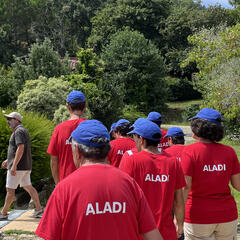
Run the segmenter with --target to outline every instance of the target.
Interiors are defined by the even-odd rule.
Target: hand
[[[182,236],[183,232],[183,225],[177,225],[176,228],[178,238],[180,238]]]
[[[4,169],[8,168],[7,167],[8,160],[6,160],[2,162],[1,167]]]
[[[16,167],[12,166],[10,170],[10,174],[13,176],[16,176]]]

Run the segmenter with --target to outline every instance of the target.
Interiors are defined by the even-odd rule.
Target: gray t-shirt
[[[27,129],[24,128],[23,125],[18,125],[15,129],[11,136],[9,141],[8,152],[8,162],[7,169],[10,169],[12,166],[15,156],[18,145],[23,144],[24,144],[24,150],[23,155],[19,162],[17,166],[17,170],[31,170],[32,168],[32,159],[30,141],[30,137],[28,132]]]

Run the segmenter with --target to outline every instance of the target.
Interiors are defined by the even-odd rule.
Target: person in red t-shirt
[[[183,132],[181,128],[177,127],[173,127],[169,128],[166,135],[165,134],[165,138],[168,138],[168,141],[169,147],[165,149],[165,152],[171,155],[172,156],[176,157],[176,158],[180,163],[181,161],[181,154],[184,148],[185,139],[184,138],[185,134]],[[177,239],[179,240],[183,240],[184,238],[184,233],[182,236]],[[174,220],[175,222],[175,219]]]
[[[147,119],[155,123],[159,126],[160,129],[161,127],[162,121],[162,117],[160,113],[156,112],[150,112],[148,115]],[[163,129],[161,129],[162,138],[161,139],[158,145],[159,152],[160,151],[164,150],[169,147],[168,139],[166,138],[165,137],[166,133],[167,135],[167,130]]]
[[[204,108],[196,116],[191,119],[191,127],[193,135],[197,142],[185,147],[182,153],[181,163],[187,184],[184,190],[184,196],[186,204],[185,211],[185,218],[184,229],[185,239],[221,239],[228,240],[237,239],[237,234],[238,214],[235,200],[231,193],[229,185],[230,181],[234,189],[240,191],[240,165],[236,153],[231,147],[217,143],[224,137],[224,129],[221,123],[221,114],[214,109]]]
[[[157,223],[157,226],[164,239],[176,240],[177,236],[181,236],[183,231],[184,211],[184,205],[182,188],[186,185],[181,167],[179,161],[175,158],[164,152],[159,152],[157,147],[161,137],[161,132],[159,127],[154,123],[146,119],[137,120],[134,124],[134,129],[128,134],[133,134],[139,152],[125,158],[121,162],[119,168],[133,177],[142,189],[147,199],[154,216]],[[174,208],[174,212],[177,220],[177,230],[175,227],[172,216],[172,208]]]
[[[70,120],[65,121],[58,125],[56,127],[52,135],[47,151],[47,153],[51,155],[51,170],[52,174],[55,184],[56,184],[74,171],[76,170],[73,160],[71,147],[70,140],[71,134],[76,128],[79,124],[85,120],[82,116],[84,111],[86,107],[86,99],[84,95],[81,91],[71,91],[67,98],[67,104],[68,102],[67,108],[69,112],[70,116]]]
[[[177,156],[176,157],[180,162],[181,160],[181,154],[184,148],[185,141],[184,137],[185,135],[181,128],[177,127],[173,127],[169,128],[166,135],[165,136],[168,140],[169,147],[166,149],[165,150],[166,153],[168,153],[173,156]]]
[[[120,119],[116,124],[114,129],[113,131],[116,139],[115,139],[110,142],[111,146],[111,150],[109,154],[108,153],[108,158],[109,162],[112,166],[119,167],[120,162],[124,153],[128,150],[132,149],[132,148],[136,147],[136,144],[132,138],[127,135],[127,134],[130,130],[130,127],[131,125],[129,121],[124,119]]]
[[[86,120],[78,126],[76,130],[72,132],[72,147],[74,162],[78,169],[73,173],[58,184],[52,194],[47,204],[44,214],[36,231],[37,235],[46,240],[65,240],[72,239],[95,240],[141,240],[141,234],[144,240],[163,240],[159,232],[146,199],[142,191],[135,181],[125,173],[107,163],[107,155],[110,150],[110,137],[107,128],[100,122],[96,120]]]

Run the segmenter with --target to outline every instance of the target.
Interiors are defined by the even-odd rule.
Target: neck
[[[152,146],[150,146],[146,148],[144,147],[141,149],[143,150],[150,153],[156,154],[160,154],[159,150],[158,152],[158,147]]]
[[[70,114],[70,120],[77,119],[78,119],[82,118],[82,112],[73,112],[71,113]]]
[[[108,165],[109,164],[105,158],[103,161],[94,161],[90,159],[85,159],[83,165],[82,163],[81,168],[82,166],[86,166],[100,164],[107,164]]]

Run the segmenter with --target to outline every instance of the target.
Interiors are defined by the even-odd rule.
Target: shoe
[[[30,215],[30,217],[35,218],[41,218],[44,212],[44,209],[42,209],[38,211],[36,210],[35,209],[32,215]]]
[[[0,221],[3,221],[8,220],[8,215],[3,215],[0,211]]]

